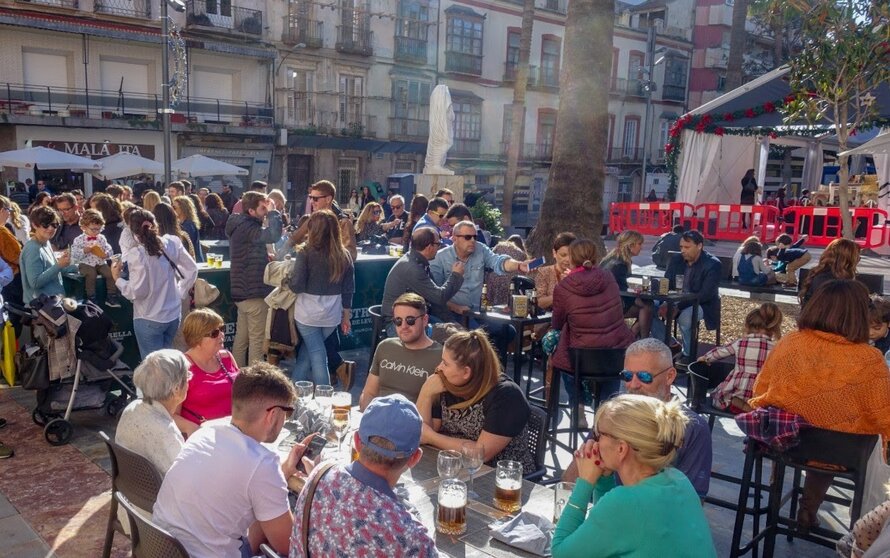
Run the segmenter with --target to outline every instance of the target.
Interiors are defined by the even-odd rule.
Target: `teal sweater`
[[[41,294],[52,295],[65,295],[61,273],[74,269],[73,265],[66,268],[58,266],[53,250],[48,241],[45,245],[32,238],[23,247],[20,258],[20,268],[23,291],[23,300],[26,305]]]
[[[579,478],[557,525],[552,545],[553,558],[610,557],[648,557],[659,556],[706,558],[717,557],[709,526],[699,498],[686,476],[674,468],[667,469],[632,486],[616,486],[612,476],[601,478],[595,486]],[[596,502],[588,514],[586,509],[593,495]]]

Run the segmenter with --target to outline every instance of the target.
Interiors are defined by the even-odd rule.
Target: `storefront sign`
[[[102,158],[122,152],[131,153],[135,155],[150,159],[154,159],[155,153],[155,146],[146,144],[122,144],[106,142],[78,142],[56,141],[38,141],[36,140],[31,142],[32,147],[36,147],[41,146],[59,151],[84,157],[95,158]]]

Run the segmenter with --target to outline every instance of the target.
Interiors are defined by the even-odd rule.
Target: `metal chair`
[[[269,545],[264,543],[260,545],[260,550],[265,558],[282,558],[282,556],[272,549]]]
[[[530,405],[530,413],[528,423],[528,439],[529,449],[534,457],[535,471],[523,477],[528,481],[535,482],[540,481],[546,473],[545,461],[547,433],[548,415],[544,409],[536,405]]]
[[[121,493],[134,505],[145,510],[152,510],[163,480],[163,476],[148,459],[117,444],[108,437],[104,432],[100,431],[99,435],[105,443],[111,460],[112,470],[112,495]],[[121,523],[118,519],[118,507],[116,499],[112,497],[110,511],[102,557],[106,558],[110,556],[111,548],[115,531],[126,534]]]
[[[368,312],[372,317],[372,343],[371,348],[373,353],[381,339],[386,338],[385,326],[386,327],[384,318],[382,314],[382,305],[374,305],[368,308]]]
[[[128,516],[131,530],[132,552],[133,558],[189,558],[189,554],[178,540],[172,535],[136,510],[123,494],[119,492],[114,496],[125,510]]]

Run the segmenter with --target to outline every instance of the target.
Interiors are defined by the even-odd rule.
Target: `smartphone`
[[[304,452],[303,457],[314,460],[320,455],[327,443],[326,437],[319,434],[314,436],[313,436]],[[298,470],[304,473],[306,472],[302,460],[297,465]]]
[[[533,260],[529,263],[528,267],[530,271],[535,269],[544,265],[546,261],[544,257],[540,257]]]

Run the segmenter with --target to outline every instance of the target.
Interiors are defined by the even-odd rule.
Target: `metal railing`
[[[395,47],[394,58],[398,61],[421,64],[427,64],[427,48],[428,42],[425,40],[395,35]]]
[[[520,157],[524,160],[551,161],[553,153],[553,143],[524,143]],[[500,155],[504,157],[508,156],[509,150],[510,142],[500,142]]]
[[[413,119],[402,117],[390,117],[390,137],[393,139],[405,139],[417,141],[418,140],[426,141],[429,135],[429,123],[428,119]]]
[[[610,81],[610,92],[625,95],[645,97],[644,82],[643,80],[636,79],[612,78]]]
[[[446,57],[445,71],[473,75],[481,75],[482,71],[482,54],[478,55],[452,51],[446,51],[445,55]]]
[[[668,85],[663,85],[662,94],[662,99],[666,100],[681,101],[686,101],[686,89],[684,86]]]
[[[461,155],[466,156],[478,156],[480,152],[481,139],[465,139],[455,138],[452,148],[449,152],[459,156]]]
[[[94,12],[129,17],[152,19],[150,0],[95,0],[94,5]]]
[[[162,107],[160,95],[75,88],[64,88],[6,83],[0,85],[0,112],[20,116],[47,116],[127,121],[136,126],[144,126],[148,122],[159,120],[158,112]],[[247,127],[272,127],[274,123],[272,108],[262,103],[232,101],[208,98],[186,97],[175,108],[176,112],[171,117],[171,122],[189,124],[220,124]]]
[[[307,48],[320,48],[323,46],[324,30],[324,25],[322,21],[312,20],[304,18],[295,17],[288,17],[285,21],[285,26],[282,36],[282,41],[287,44],[294,45],[301,43]]]
[[[20,2],[28,4],[34,4],[43,5],[54,6],[73,9],[79,9],[79,0],[17,0]]]
[[[369,27],[350,26],[352,27],[337,26],[337,41],[335,47],[338,52],[368,56],[373,55],[372,38],[373,34]]]
[[[229,30],[262,37],[263,31],[263,20],[262,11],[233,6],[229,3],[219,0],[215,2],[204,0],[186,0],[186,27],[197,27]]]
[[[284,107],[279,107],[278,112],[279,122],[286,127],[294,130],[297,135],[326,135],[356,137],[378,137],[377,116],[368,114],[352,114],[342,115],[337,111],[324,110],[294,111],[298,114],[293,114]]]
[[[529,86],[533,87],[552,88],[559,88],[559,74],[558,69],[550,68],[546,68],[535,66],[529,66]]]
[[[607,152],[607,162],[642,162],[643,148],[639,147],[620,147],[618,148],[613,148]]]

